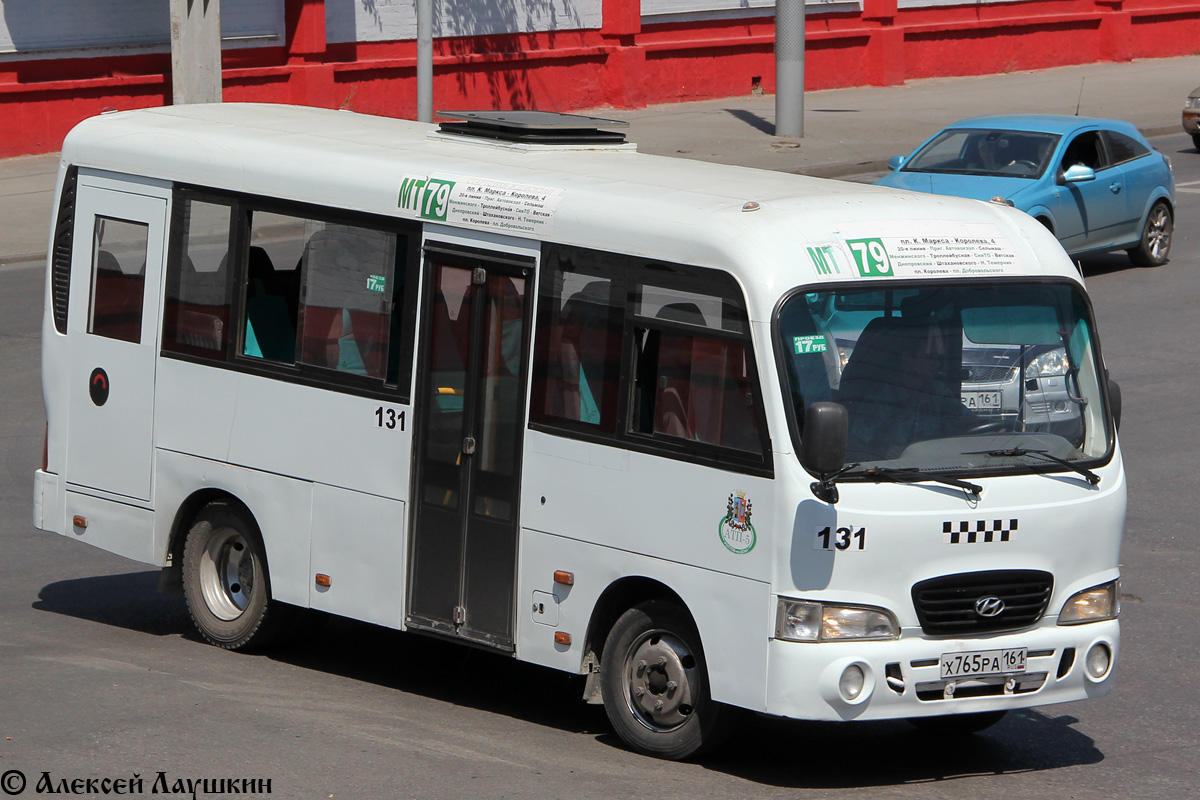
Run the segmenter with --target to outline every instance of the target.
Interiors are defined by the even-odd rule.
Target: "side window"
[[[149,229],[146,224],[102,217],[96,217],[93,233],[91,306],[89,310],[88,331],[99,336],[136,343],[141,340],[145,271]]]
[[[1149,150],[1134,138],[1114,131],[1104,131],[1107,139],[1114,164],[1121,164],[1149,154]]]
[[[179,253],[170,263],[166,280],[163,343],[164,350],[225,360],[227,351],[232,286],[229,253],[232,213],[232,206],[185,197],[176,223],[180,229],[181,246]]]
[[[304,289],[300,304],[300,363],[383,379],[387,372],[388,347],[392,332],[391,293],[396,277],[397,237],[393,234],[348,225],[309,223],[313,233],[307,237],[301,261]]]
[[[416,297],[405,286],[417,260],[408,227],[334,210],[302,206],[193,188],[177,190],[165,287],[162,350],[257,372],[262,370],[279,379],[341,391],[376,393],[407,401]],[[144,263],[145,230],[138,262]]]
[[[1064,170],[1078,163],[1098,171],[1108,165],[1102,140],[1098,131],[1088,131],[1080,134],[1073,139],[1066,149],[1061,167]]]
[[[250,244],[247,256],[244,292],[244,322],[242,332],[242,355],[291,364],[296,361],[296,347],[299,311],[300,277],[300,262],[307,238],[314,230],[314,222],[298,217],[254,210],[251,217]]]
[[[331,370],[394,384],[398,378],[401,351],[400,318],[404,303],[403,239],[395,233],[365,227],[261,211],[252,213],[247,261],[241,353],[248,357]]]
[[[531,417],[534,421],[576,423],[585,429],[615,433],[618,408],[620,367],[625,298],[625,257],[566,247],[555,247],[546,251],[541,292],[541,319],[534,365],[534,389],[531,401]]]
[[[709,291],[647,281],[637,288],[635,331],[634,397],[629,430],[634,433],[684,440],[756,454],[763,452],[756,383],[747,351],[747,323],[739,289],[732,280],[714,281]]]
[[[560,435],[607,439],[613,444],[664,456],[734,468],[770,471],[767,438],[744,301],[740,287],[729,274],[716,270],[664,264],[638,264],[631,256],[549,244],[544,247],[529,421],[553,428]]]

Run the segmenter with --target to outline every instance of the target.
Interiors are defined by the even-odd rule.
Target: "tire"
[[[247,513],[227,502],[213,502],[201,510],[187,535],[184,551],[183,574],[184,592],[188,610],[197,629],[208,642],[224,649],[241,650],[264,646],[273,640],[287,614],[287,608],[271,600],[264,548],[257,527]]]
[[[996,724],[1006,715],[1007,711],[997,711],[915,718],[907,720],[915,727],[928,734],[947,737],[968,735],[980,732]]]
[[[1168,260],[1173,230],[1173,215],[1169,207],[1165,202],[1159,201],[1151,209],[1143,226],[1142,235],[1138,246],[1127,251],[1130,258],[1137,266],[1148,267],[1160,266]]]
[[[626,611],[614,624],[607,637],[602,656],[601,683],[604,709],[616,733],[632,749],[643,754],[670,760],[680,760],[700,756],[721,742],[729,731],[734,709],[711,701],[705,661],[696,629],[689,616],[676,605],[663,601],[649,601]]]
[[[1194,133],[1191,136],[1194,146],[1198,150],[1200,150],[1200,134]]]

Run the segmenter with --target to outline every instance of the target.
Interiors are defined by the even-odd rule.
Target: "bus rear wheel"
[[[663,601],[649,601],[626,611],[614,624],[606,640],[602,656],[601,683],[604,709],[616,733],[632,750],[671,761],[700,756],[718,743],[727,731],[731,710],[715,702],[710,698],[706,668],[698,633],[688,615],[674,605]]]
[[[258,530],[247,514],[225,502],[213,502],[202,509],[187,535],[184,551],[183,578],[185,599],[192,619],[201,635],[212,644],[229,650],[239,650],[267,644],[273,635],[282,612],[271,600],[264,549]]]

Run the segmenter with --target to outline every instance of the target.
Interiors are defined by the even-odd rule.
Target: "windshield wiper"
[[[935,475],[927,473],[916,467],[901,468],[873,467],[867,469],[846,474],[845,477],[865,477],[880,482],[910,483],[927,482],[935,482],[963,489],[973,494],[977,495],[981,493],[982,487],[976,484],[955,478]]]
[[[1048,463],[1053,463],[1064,467],[1084,477],[1090,485],[1097,485],[1100,480],[1099,475],[1086,468],[1062,458],[1051,454],[1045,450],[1014,447],[1008,449],[977,451],[964,452],[963,455],[973,455],[982,454],[995,457],[1028,457]]]

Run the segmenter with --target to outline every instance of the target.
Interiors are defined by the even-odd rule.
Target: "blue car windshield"
[[[792,295],[778,311],[777,327],[785,367],[786,395],[794,404],[796,432],[802,440],[805,408],[816,401],[831,401],[845,406],[849,420],[847,462],[867,467],[889,467],[968,475],[1003,469],[1044,466],[995,453],[1036,450],[1073,463],[1102,459],[1112,445],[1090,310],[1074,285],[1000,281],[965,285],[930,284],[851,288]]]
[[[1053,134],[1023,131],[984,129],[957,129],[945,129],[903,165],[902,171],[1027,178],[1037,178],[1045,172],[1060,136]]]

